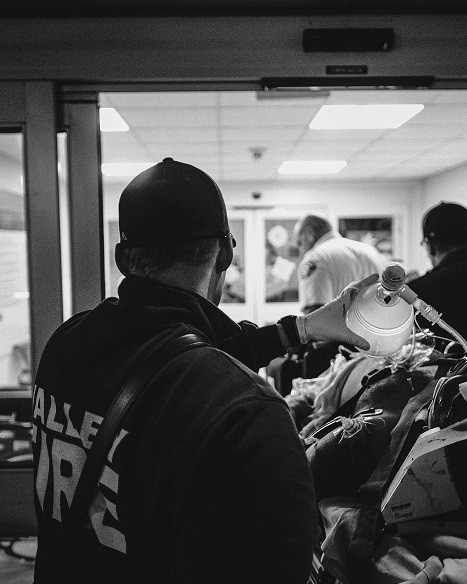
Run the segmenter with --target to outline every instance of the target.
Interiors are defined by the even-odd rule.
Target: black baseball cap
[[[121,243],[127,246],[138,247],[159,243],[180,242],[198,239],[224,237],[230,233],[224,199],[216,182],[206,173],[191,165],[166,158],[163,161],[142,172],[133,179],[122,192],[119,203],[119,226]]]
[[[442,242],[457,244],[462,244],[467,243],[467,208],[459,204],[455,203],[442,202],[433,207],[426,212],[423,218],[423,236],[427,239],[436,239]]]

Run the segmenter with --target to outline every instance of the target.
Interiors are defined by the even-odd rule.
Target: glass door
[[[62,321],[62,293],[58,207],[56,107],[54,86],[49,82],[0,83],[0,398],[5,390],[30,390],[38,359],[48,337]]]
[[[0,388],[29,386],[31,370],[30,347],[29,289],[27,273],[28,259],[27,248],[24,179],[23,135],[21,131],[8,130],[0,135],[0,256],[1,260],[0,281]]]
[[[264,210],[258,210],[255,214],[255,230],[258,240],[258,255],[256,260],[258,268],[257,288],[258,292],[258,322],[262,324],[274,323],[286,314],[301,314],[298,295],[298,278],[297,269],[300,262],[300,258],[293,237],[293,231],[296,223],[303,215],[315,213],[326,216],[329,212],[325,205],[312,207],[284,207],[278,206],[272,209]]]
[[[317,92],[293,92],[243,90],[178,83],[158,85],[67,85],[61,95],[66,104],[65,125],[68,129],[71,257],[73,312],[95,305],[103,295],[115,295],[121,275],[114,263],[113,252],[118,236],[118,200],[121,192],[136,174],[169,156],[203,169],[218,182],[226,200],[236,239],[243,242],[228,276],[222,307],[234,320],[248,319],[261,324],[273,322],[285,314],[299,312],[296,265],[298,260],[291,244],[291,232],[297,219],[303,214],[317,212],[327,216],[334,228],[347,236],[371,242],[392,259],[403,263],[408,272],[422,273],[430,266],[418,247],[420,220],[425,209],[458,183],[456,169],[466,164],[464,141],[458,126],[459,116],[465,112],[465,90],[396,90],[332,88]],[[366,118],[350,119],[335,128],[330,121],[317,123],[325,111],[365,112],[368,103],[378,106],[378,124],[369,128]],[[404,106],[406,118],[400,125],[389,124],[383,112]],[[313,163],[299,168],[283,162]]]

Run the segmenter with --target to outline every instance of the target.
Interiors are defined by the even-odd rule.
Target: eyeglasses
[[[236,241],[232,233],[230,232],[227,234],[222,236],[221,238],[228,238],[231,240],[232,246],[234,249],[236,246]]]
[[[420,245],[425,247],[428,248],[431,243],[432,243],[433,239],[431,236],[426,236],[421,240]]]
[[[426,246],[434,239],[436,239],[436,234],[434,231],[430,231],[427,236],[424,237],[420,243],[420,245],[425,246]]]

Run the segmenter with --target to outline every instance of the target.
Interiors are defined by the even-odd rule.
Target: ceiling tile
[[[417,141],[413,142],[402,140],[381,140],[370,143],[359,151],[359,155],[363,156],[382,155],[400,154],[403,155],[417,155],[432,148],[432,144],[430,141],[426,142]]]
[[[131,162],[146,161],[151,155],[151,151],[142,144],[133,136],[131,132],[121,132],[117,133],[106,133],[102,134],[101,144],[102,150],[102,156],[103,162]]]
[[[423,124],[427,125],[435,123],[442,125],[448,125],[467,128],[467,118],[465,105],[453,104],[428,104],[424,109],[406,123],[405,126],[415,126]]]
[[[158,108],[162,107],[179,108],[184,108],[191,107],[195,108],[216,107],[219,101],[217,92],[190,91],[188,92],[180,91],[178,92],[151,92],[103,93],[100,94],[100,106],[104,104],[109,107],[124,108]]]
[[[254,140],[257,145],[260,145],[264,142],[275,142],[275,141],[291,143],[298,139],[303,132],[303,129],[299,127],[277,126],[265,126],[254,128],[247,127],[241,128],[222,128],[221,135],[222,143],[231,141],[240,142]]]
[[[286,106],[271,106],[267,108],[261,107],[253,108],[249,107],[231,108],[225,108],[221,110],[220,123],[224,126],[264,126],[268,127],[272,125],[289,126],[297,126],[306,128],[317,113],[319,109],[309,106],[292,106],[290,104]]]
[[[463,90],[446,90],[442,91],[440,90],[436,91],[436,90],[431,92],[435,95],[434,96],[432,102],[438,104],[454,104],[458,105],[460,104],[467,105],[467,91]]]
[[[412,104],[419,103],[423,104],[430,103],[433,99],[430,90],[340,90],[330,92],[332,93],[326,104],[331,105],[338,105],[342,104],[349,105],[391,104]]]
[[[347,155],[348,156],[354,154],[367,147],[372,141],[346,140],[337,141],[317,140],[311,140],[307,139],[297,143],[292,150],[294,154],[303,153],[328,155],[331,156]]]
[[[285,156],[290,146],[290,141],[278,142],[280,141],[269,141],[259,144],[257,139],[255,138],[240,142],[234,141],[227,141],[223,140],[220,145],[220,149],[223,154],[247,153],[251,156],[253,156],[253,151],[261,147],[263,155],[270,155],[272,154],[280,156]]]
[[[215,108],[139,108],[132,109],[126,108],[122,108],[117,111],[131,128],[170,127],[180,128],[187,127],[195,127],[216,126],[218,123],[218,110]]]
[[[189,154],[193,154],[205,156],[215,156],[219,154],[219,145],[215,142],[211,142],[197,141],[195,149],[192,143],[181,141],[174,142],[172,141],[159,141],[155,142],[146,142],[146,149],[151,152],[160,155],[170,156],[174,158],[179,157],[184,157]]]
[[[215,142],[218,138],[218,133],[217,129],[213,127],[197,128],[186,128],[160,127],[158,128],[144,128],[138,129],[135,133],[141,140],[145,142],[166,143],[179,141],[188,143],[207,142]]]
[[[381,136],[385,135],[388,131],[387,129],[367,129],[359,130],[355,129],[337,130],[322,130],[308,129],[306,139],[310,140],[326,142],[337,141],[337,142],[350,140],[371,141]]]
[[[411,142],[421,143],[445,141],[446,139],[459,138],[462,136],[463,132],[462,128],[432,122],[431,124],[409,125],[408,124],[396,130],[390,131],[384,138],[388,140],[393,140],[400,143]]]

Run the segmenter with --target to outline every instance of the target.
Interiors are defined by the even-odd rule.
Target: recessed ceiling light
[[[100,130],[103,132],[121,132],[128,131],[129,127],[117,111],[113,108],[100,108],[99,112],[100,120]]]
[[[135,176],[141,172],[147,169],[155,164],[154,162],[136,162],[132,163],[124,162],[119,162],[115,163],[102,163],[101,168],[103,175],[110,177],[120,177]]]
[[[301,175],[310,174],[334,174],[346,167],[347,162],[342,160],[290,160],[282,163],[278,170],[279,174],[288,174],[286,175],[295,174]]]
[[[375,105],[325,105],[321,107],[317,114],[309,125],[310,129],[383,129],[398,128],[424,109],[424,105],[420,104],[377,104]]]

